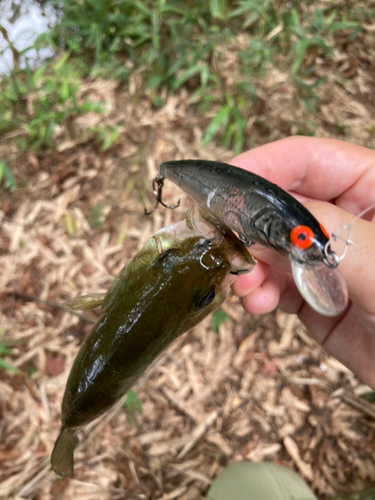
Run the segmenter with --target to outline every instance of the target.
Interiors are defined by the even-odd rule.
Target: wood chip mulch
[[[107,115],[77,118],[74,137],[60,129],[57,152],[19,153],[8,137],[0,139],[0,155],[10,166],[19,186],[18,193],[0,192],[0,347],[6,339],[13,353],[0,356],[19,372],[0,369],[0,499],[73,500],[95,499],[184,500],[203,499],[212,480],[223,467],[238,460],[271,461],[290,467],[303,477],[319,498],[324,499],[346,492],[358,491],[375,484],[375,406],[359,397],[363,387],[358,379],[311,340],[296,317],[279,312],[263,317],[246,316],[236,296],[230,297],[223,307],[230,319],[220,325],[217,335],[213,333],[211,317],[177,340],[135,388],[143,409],[130,423],[122,403],[80,433],[80,444],[76,450],[74,479],[60,479],[50,469],[49,457],[60,426],[61,399],[68,373],[78,350],[99,312],[67,313],[58,306],[66,300],[86,293],[105,291],[116,274],[158,229],[184,217],[189,202],[184,196],[177,211],[158,210],[151,218],[143,215],[144,205],[151,206],[150,185],[159,163],[167,159],[197,157],[227,161],[233,153],[211,143],[204,151],[199,148],[203,130],[216,111],[212,109],[204,121],[187,106],[187,92],[169,98],[163,109],[155,111],[146,99],[136,95],[137,74],[128,94],[113,82],[89,82],[82,93],[95,95],[109,104]],[[375,148],[374,69],[367,52],[353,41],[350,53],[338,47],[334,68],[328,68],[317,59],[317,70],[329,78],[321,87],[316,136],[337,137]],[[302,104],[293,104],[290,76],[272,67],[258,90],[268,128],[266,133],[253,114],[249,119],[247,134],[258,145],[295,133],[305,118]],[[85,131],[96,120],[105,126],[124,124],[118,142],[104,154]],[[172,202],[182,195],[169,183],[164,194]],[[354,72],[339,81],[342,74],[354,68]]]

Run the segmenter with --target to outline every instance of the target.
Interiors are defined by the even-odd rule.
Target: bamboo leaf
[[[207,128],[207,129],[202,141],[202,147],[204,147],[211,141],[218,131],[220,127],[224,127],[227,125],[230,113],[231,108],[228,106],[224,106],[219,112],[211,121]]]

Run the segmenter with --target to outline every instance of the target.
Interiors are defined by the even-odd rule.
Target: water
[[[57,17],[56,11],[44,0],[0,0],[0,26],[6,30],[8,36],[18,51],[24,50],[33,44],[37,36],[51,28],[56,21]],[[0,75],[9,74],[13,66],[13,56],[3,35],[0,32]],[[21,56],[21,66],[24,66],[26,57],[31,67],[35,67],[45,59],[53,56],[53,51],[48,48],[42,49],[37,53],[35,50],[30,50],[23,56]]]

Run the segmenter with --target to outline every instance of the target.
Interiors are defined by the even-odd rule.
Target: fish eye
[[[163,259],[171,253],[176,251],[178,249],[174,248],[170,248],[166,250],[159,255],[159,260],[162,260]]]
[[[299,249],[304,250],[308,249],[314,242],[315,238],[313,231],[307,226],[300,225],[293,228],[290,233],[290,240],[293,246]]]
[[[212,289],[208,294],[201,299],[198,305],[200,309],[201,308],[205,307],[208,305],[214,300],[216,293],[215,289]]]

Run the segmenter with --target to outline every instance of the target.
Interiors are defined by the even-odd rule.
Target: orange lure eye
[[[291,242],[295,247],[299,249],[304,250],[310,247],[313,243],[315,238],[313,232],[310,228],[306,226],[301,225],[293,228],[290,233],[290,238]]]
[[[320,228],[325,236],[328,238],[326,239],[330,239],[330,235],[329,234],[324,227],[320,224],[319,223]]]

